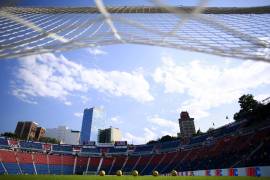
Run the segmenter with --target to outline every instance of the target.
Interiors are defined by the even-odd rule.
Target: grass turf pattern
[[[270,177],[232,177],[228,176],[224,177],[210,176],[205,177],[196,176],[198,177],[190,176],[160,176],[156,177],[150,176],[139,176],[135,177],[131,176],[120,176],[122,177],[114,176],[102,176],[104,177],[99,176],[95,176],[91,175],[87,176],[77,175],[0,175],[0,180],[258,180],[270,180]]]

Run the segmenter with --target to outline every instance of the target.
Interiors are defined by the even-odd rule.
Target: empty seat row
[[[20,148],[23,149],[40,150],[43,150],[43,144],[38,142],[24,141],[20,141],[19,144],[20,144]]]
[[[109,153],[127,153],[127,148],[109,148],[108,154]]]
[[[9,145],[7,139],[0,137],[0,147],[8,147]]]
[[[84,147],[81,149],[81,153],[90,154],[99,154],[100,152],[98,148],[94,147],[93,148],[91,147],[87,148],[89,147]]]
[[[52,150],[58,152],[73,152],[73,146],[71,145],[58,145],[54,144],[52,147]]]
[[[141,146],[136,146],[134,152],[143,153],[149,153],[153,151],[154,146],[152,145],[139,145]]]

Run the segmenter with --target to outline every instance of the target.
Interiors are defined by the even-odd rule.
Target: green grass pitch
[[[123,176],[119,177],[115,176],[106,176],[102,177],[98,176],[94,176],[88,175],[90,176],[70,175],[0,175],[0,180],[209,180],[238,180],[270,180],[270,177],[219,177],[214,177],[216,176],[208,177],[200,177],[180,176],[173,177],[171,176],[160,176],[156,177],[150,176],[140,176],[136,177],[130,176]]]

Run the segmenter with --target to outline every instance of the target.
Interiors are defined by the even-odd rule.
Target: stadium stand
[[[108,173],[106,174],[110,174],[111,170],[111,168],[114,162],[115,162],[115,158],[111,157],[107,157],[103,158],[102,166],[101,164],[100,170],[104,170],[104,171]]]
[[[99,155],[100,153],[99,149],[95,147],[84,147],[81,149],[81,153],[80,154],[84,155],[95,154]]]
[[[2,164],[1,162],[0,169],[0,176],[2,174],[6,174],[6,172],[3,165]]]
[[[43,151],[43,144],[38,142],[26,141],[19,141],[20,148],[23,149],[30,150],[28,149],[33,150],[39,150]]]
[[[111,168],[111,170],[109,174],[115,174],[117,170],[122,170],[123,167],[125,162],[126,162],[127,158],[128,157],[122,156],[116,156],[115,159],[115,161]]]
[[[58,145],[54,144],[53,146],[52,144],[52,151],[55,152],[63,152],[69,154],[67,153],[72,154],[73,152],[73,146],[71,145]]]
[[[33,158],[32,154],[31,154],[24,152],[17,152],[16,155],[18,162],[18,163],[21,169],[23,175],[24,174],[36,174],[36,172],[34,167]]]
[[[178,149],[180,145],[180,141],[178,140],[179,141],[165,142],[160,144],[160,145],[159,151],[163,151],[161,152],[167,151],[174,150]]]
[[[134,168],[132,167],[136,166],[137,163],[139,159],[139,156],[129,156],[125,165],[122,170],[123,170],[124,173],[131,172]]]
[[[50,158],[48,158],[49,170],[50,174],[54,174],[58,175],[62,174],[62,159],[61,155],[51,155],[47,156]]]
[[[193,137],[190,139],[190,144],[194,144],[201,143],[206,140],[206,138],[209,136],[206,134],[202,135],[201,135]]]
[[[160,164],[158,163],[161,163],[165,156],[165,154],[156,154],[158,155],[153,155],[149,161],[148,162],[148,163],[143,170],[142,172],[141,170],[141,174],[144,175],[151,174],[152,172],[152,171],[156,170],[156,166]]]
[[[19,166],[18,162],[16,158],[15,152],[13,151],[4,150],[0,150],[0,157],[3,164],[6,169],[7,173],[10,174],[16,175],[17,174],[22,174],[22,172]]]
[[[88,157],[76,157],[75,160],[75,166],[76,164],[75,168],[76,166],[75,173],[78,174],[84,174],[82,173],[90,170],[88,169],[87,171],[87,167],[88,168],[90,164],[88,163],[90,158]],[[96,168],[97,168],[98,163],[97,165],[95,164],[91,165]]]
[[[0,137],[0,147],[3,148],[7,148],[9,146],[8,141],[7,139]]]
[[[145,154],[153,153],[152,152],[154,148],[154,145],[139,145],[135,147],[134,153]]]
[[[33,161],[34,163],[36,168],[37,174],[49,174],[50,170],[49,172],[48,156],[47,154],[37,153],[35,154],[33,154],[33,158],[34,156]]]
[[[75,157],[71,155],[62,155],[62,173],[65,174],[70,175],[74,173],[73,170],[74,169]]]
[[[176,152],[168,152],[170,153],[166,153],[164,157],[163,161],[162,161],[156,166],[155,170],[158,170],[156,171],[163,173],[161,172],[166,172],[166,171],[168,167],[169,166],[170,166],[172,161],[173,161],[177,154]]]
[[[100,160],[102,158],[98,157],[92,157],[88,159],[90,160],[89,161],[87,171],[90,172],[97,172],[98,164],[99,166]]]
[[[151,155],[145,155],[140,157],[136,165],[135,167],[134,165],[134,169],[136,169],[139,173],[143,175],[145,168],[148,168],[146,167],[150,164],[149,163],[153,157],[152,153]]]
[[[8,139],[8,144],[10,148],[17,148],[19,143],[18,142],[17,140],[12,139]]]
[[[127,148],[119,148],[111,147],[108,149],[108,153],[113,154],[120,154],[118,153],[122,154],[127,153]]]
[[[15,174],[77,174],[90,173],[95,174],[102,170],[109,174],[114,174],[118,170],[122,170],[124,174],[128,174],[134,170],[138,170],[141,175],[149,175],[155,170],[163,174],[169,173],[174,169],[181,172],[188,171],[193,171],[203,169],[214,169],[233,168],[257,166],[265,166],[270,164],[270,125],[269,123],[256,127],[247,127],[242,123],[233,123],[228,125],[198,136],[191,138],[187,144],[181,143],[177,141],[158,143],[149,145],[137,145],[125,148],[114,146],[103,147],[95,146],[90,147],[86,146],[81,147],[76,145],[76,151],[72,145],[56,145],[45,144],[29,141],[19,141],[20,148],[14,148],[18,142],[0,137],[0,158],[1,164],[0,169],[0,173]],[[47,151],[35,151],[43,149]]]

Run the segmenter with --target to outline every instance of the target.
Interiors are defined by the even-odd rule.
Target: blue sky
[[[87,48],[52,54],[46,54],[0,61],[0,123],[1,121],[0,132],[9,131],[14,131],[17,121],[24,120],[33,120],[48,129],[60,125],[65,125],[72,129],[80,130],[81,126],[83,109],[95,106],[103,112],[107,126],[119,127],[125,140],[139,144],[168,134],[175,135],[179,130],[177,120],[181,111],[186,110],[190,111],[190,116],[195,117],[196,128],[205,131],[214,123],[216,127],[232,122],[233,114],[239,110],[237,100],[243,93],[252,93],[259,100],[270,96],[270,65],[265,63],[241,60],[166,48],[140,45],[112,45],[93,49]],[[21,1],[21,5],[57,5],[57,1]],[[235,1],[237,6],[253,6],[255,1],[241,1]],[[65,1],[68,6],[86,5],[88,1],[79,1],[78,5],[72,1]],[[211,0],[212,5],[227,6],[228,2],[222,4]],[[267,5],[267,1],[256,1],[260,5]],[[194,3],[197,1],[184,1],[188,3]],[[224,119],[228,115],[229,119]]]

